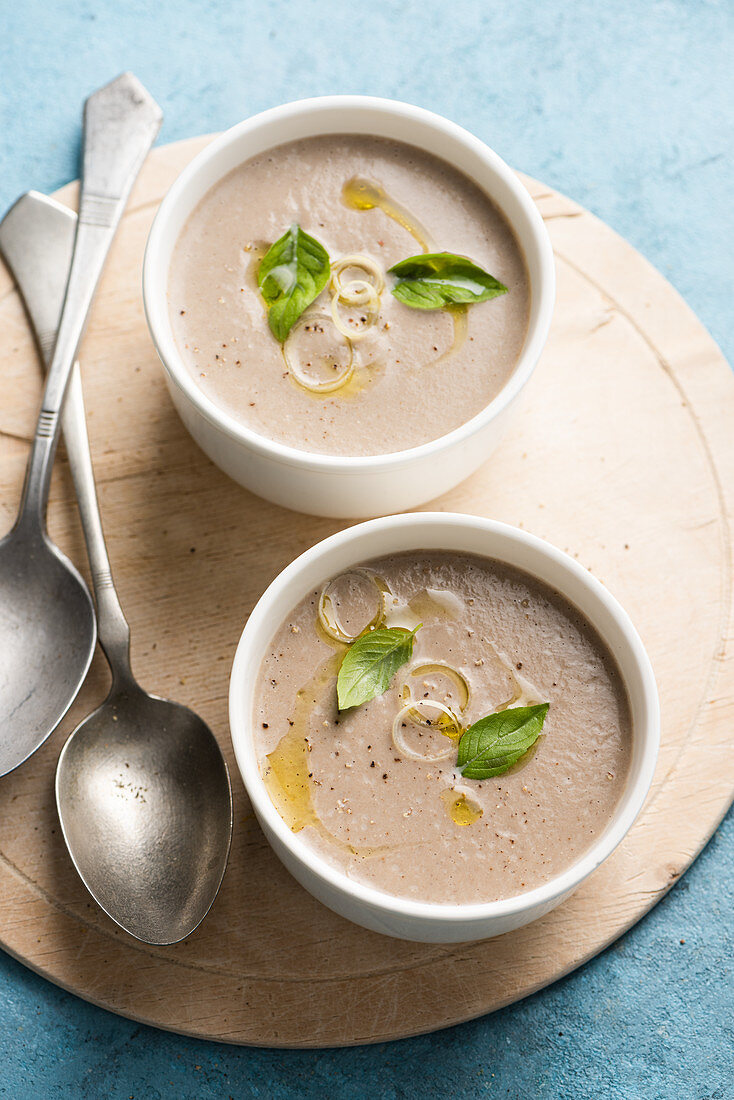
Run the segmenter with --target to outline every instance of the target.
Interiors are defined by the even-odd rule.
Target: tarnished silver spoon
[[[83,160],[79,224],[61,319],[44,351],[53,350],[28,466],[18,519],[10,532],[0,543],[0,777],[18,766],[44,743],[67,711],[85,678],[94,649],[96,632],[93,604],[87,588],[74,566],[48,538],[45,519],[51,473],[59,432],[59,418],[69,378],[99,277],[131,188],[161,124],[160,110],[139,82],[127,73],[87,98],[84,110]]]
[[[143,692],[133,677],[129,657],[129,631],[112,580],[95,490],[79,372],[75,365],[64,415],[64,434],[88,549],[97,604],[99,639],[114,677],[108,699],[72,733],[61,752],[56,775],[56,798],[64,837],[78,872],[97,902],[120,926],[142,941],[158,944],[174,943],[189,934],[206,915],[219,889],[227,863],[232,831],[232,800],[227,768],[215,737],[207,725],[188,708]],[[0,249],[16,279],[42,351],[56,325],[74,234],[75,216],[66,207],[32,191],[19,200],[0,225]]]

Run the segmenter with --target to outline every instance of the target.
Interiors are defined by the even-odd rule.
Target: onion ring
[[[399,753],[408,758],[421,763],[437,763],[455,755],[455,742],[447,735],[448,744],[444,750],[432,755],[421,754],[410,748],[405,741],[403,731],[403,720],[408,716],[414,725],[418,725],[413,718],[414,713],[422,706],[431,706],[442,712],[454,725],[457,731],[461,729],[458,719],[451,709],[439,701],[431,699],[420,699],[406,704],[399,710],[394,720],[392,730],[392,742]],[[430,721],[426,721],[425,726],[431,726]]]
[[[380,578],[366,570],[358,569],[351,569],[330,580],[323,586],[320,594],[317,614],[318,620],[326,634],[335,641],[350,644],[366,630],[378,627],[383,620],[385,612],[385,595],[389,590],[385,582]],[[344,629],[335,611],[331,613],[328,608],[333,602],[329,594],[329,588],[342,577],[352,575],[364,577],[371,581],[377,589],[379,598],[377,611],[368,624],[360,630],[358,634],[350,635]]]
[[[331,318],[338,331],[350,342],[354,342],[365,337],[369,330],[375,323],[379,314],[379,296],[371,284],[364,280],[353,280],[346,285],[341,293],[333,293],[331,300]],[[342,318],[339,311],[339,304],[342,300],[348,306],[356,307],[365,312],[366,318],[362,328],[348,327]],[[358,288],[352,290],[348,288]]]
[[[470,687],[468,682],[461,672],[444,662],[430,662],[417,665],[410,669],[401,688],[401,698],[407,703],[413,700],[410,678],[440,673],[446,675],[458,689],[461,697],[458,701],[459,713],[463,713],[469,704],[470,696]]]
[[[474,792],[467,788],[455,785],[440,792],[440,796],[446,808],[448,815],[456,825],[463,827],[476,823],[483,815],[483,808],[474,796]]]
[[[348,305],[360,306],[369,305],[372,310],[379,306],[379,297],[374,287],[367,280],[359,279],[353,279],[346,283],[339,292],[335,292],[332,296]]]
[[[329,393],[342,387],[350,378],[354,369],[352,342],[348,335],[339,329],[340,333],[344,336],[348,355],[348,361],[338,375],[320,382],[304,374],[300,364],[295,361],[291,353],[293,341],[297,335],[305,326],[310,325],[319,320],[326,321],[326,315],[303,315],[292,327],[283,345],[283,356],[290,372],[299,385],[308,390],[315,393]]]
[[[351,268],[356,268],[373,277],[372,287],[379,296],[384,289],[385,283],[382,270],[375,260],[364,254],[354,253],[343,256],[331,266],[331,279],[332,291],[338,296],[342,296],[344,285],[341,278],[343,272]]]

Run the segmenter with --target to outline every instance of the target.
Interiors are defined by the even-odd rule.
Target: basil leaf
[[[329,255],[323,246],[294,223],[281,238],[272,245],[260,263],[258,271],[258,283],[268,307],[268,319],[271,330],[277,339],[283,343],[295,322],[326,286],[330,273]]]
[[[433,310],[444,308],[448,306],[481,302],[506,293],[508,288],[466,257],[445,252],[413,256],[401,261],[388,270],[397,278],[391,293],[405,305],[418,309]]]
[[[465,778],[477,780],[489,778],[504,773],[531,748],[540,735],[549,706],[548,702],[539,705],[506,709],[481,719],[466,730],[459,743],[458,756],[458,766]]]
[[[344,656],[337,679],[338,706],[340,710],[351,708],[384,693],[387,689],[396,671],[411,658],[417,626],[412,632],[401,628],[383,628],[374,630],[357,638]]]

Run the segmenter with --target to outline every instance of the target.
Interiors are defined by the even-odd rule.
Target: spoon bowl
[[[0,729],[13,735],[0,737],[0,775],[4,775],[25,761],[50,735],[72,703],[88,671],[96,642],[96,621],[93,603],[86,584],[70,561],[38,530],[17,526],[0,544]]]
[[[149,695],[133,684],[113,689],[105,702],[76,728],[61,753],[56,774],[56,797],[63,834],[79,875],[100,906],[120,926],[144,942],[169,945],[189,934],[206,915],[218,890],[226,868],[232,828],[231,794],[227,769],[213,733],[197,715],[184,706]]]

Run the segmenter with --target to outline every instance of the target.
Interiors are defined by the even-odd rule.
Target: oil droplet
[[[388,196],[383,187],[374,181],[358,177],[352,177],[342,187],[342,200],[346,206],[356,210],[365,211],[378,208],[409,232],[417,241],[425,253],[431,252],[435,246],[429,233],[404,207]]]
[[[452,788],[447,788],[441,792],[441,798],[445,805],[448,813],[454,823],[460,826],[473,825],[483,816],[483,809],[478,803],[464,792],[460,792]]]

